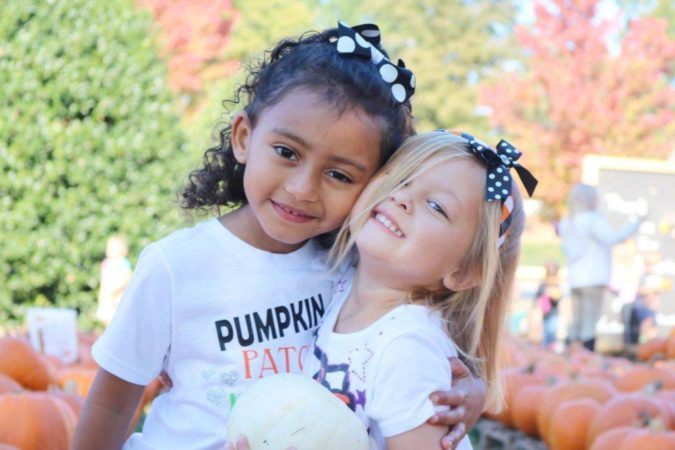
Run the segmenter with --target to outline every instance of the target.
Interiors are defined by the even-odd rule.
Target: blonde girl
[[[537,181],[516,161],[521,153],[505,141],[500,141],[497,152],[468,135],[437,131],[410,137],[364,191],[355,205],[331,252],[335,266],[342,264],[356,246],[358,262],[353,273],[344,278],[317,334],[313,353],[304,370],[345,401],[369,429],[372,449],[437,449],[445,428],[426,423],[436,410],[427,397],[431,391],[448,388],[451,376],[447,358],[459,353],[487,383],[487,408],[499,409],[503,400],[498,365],[502,332],[517,263],[524,218],[519,192],[510,175],[510,168],[517,169],[531,195]],[[456,448],[470,448],[470,441],[465,436]]]

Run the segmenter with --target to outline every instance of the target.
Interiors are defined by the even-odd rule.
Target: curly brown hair
[[[335,47],[338,29],[334,28],[319,32],[308,32],[295,39],[284,39],[251,67],[245,83],[238,88],[233,103],[238,104],[242,98],[246,101],[245,111],[253,127],[264,109],[280,101],[286,95],[297,89],[309,89],[337,108],[339,114],[355,108],[361,109],[380,124],[381,142],[381,164],[384,164],[405,139],[414,132],[410,101],[401,104],[394,99],[389,88],[379,74],[374,64],[362,59],[338,54]],[[181,206],[186,209],[217,210],[221,207],[236,207],[245,205],[247,201],[243,186],[244,166],[235,159],[231,143],[231,122],[219,132],[219,144],[205,151],[202,168],[190,172],[187,184],[181,194]]]

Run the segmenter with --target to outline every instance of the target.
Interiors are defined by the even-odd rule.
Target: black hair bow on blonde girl
[[[436,131],[450,132],[465,139],[472,153],[487,166],[486,201],[500,200],[502,207],[502,213],[499,233],[498,246],[502,245],[511,222],[514,203],[512,192],[512,178],[509,169],[514,168],[517,172],[529,196],[532,196],[538,183],[537,179],[517,161],[522,153],[504,139],[500,140],[495,150],[468,133],[441,129]]]
[[[378,26],[374,24],[364,24],[350,27],[340,20],[338,26],[338,37],[336,44],[338,53],[346,55],[352,55],[372,62],[378,70],[381,77],[390,87],[393,98],[400,103],[407,101],[414,93],[415,87],[415,77],[400,58],[397,64],[392,63],[383,52],[377,48],[380,42],[381,35]]]
[[[486,163],[487,168],[486,198],[488,201],[499,200],[504,201],[510,193],[512,180],[509,169],[514,168],[518,174],[529,196],[533,194],[538,182],[536,178],[525,168],[517,162],[522,153],[504,139],[500,140],[495,149],[493,149],[476,139],[472,135],[462,132],[461,136],[467,140],[472,152]]]
[[[467,140],[471,151],[487,165],[486,195],[486,201],[500,200],[502,204],[502,212],[498,242],[498,247],[503,244],[507,232],[511,224],[513,205],[511,168],[516,170],[529,196],[533,194],[538,182],[536,178],[526,169],[517,162],[522,153],[504,139],[500,140],[495,150],[491,148],[478,140],[470,134],[463,132],[459,134]]]

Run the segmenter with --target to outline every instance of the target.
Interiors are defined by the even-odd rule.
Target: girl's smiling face
[[[484,200],[485,178],[485,169],[471,157],[454,157],[448,160],[435,157],[427,161],[413,177],[368,211],[369,217],[362,228],[356,232],[356,245],[359,251],[359,264],[383,267],[377,271],[383,282],[394,288],[406,291],[416,288],[424,288],[433,291],[441,289],[460,290],[466,287],[463,283],[471,281],[463,279],[461,263],[474,239],[479,223],[480,209]],[[382,176],[378,176],[365,191],[355,206],[355,211],[360,212],[367,208],[370,195],[387,175],[386,171]]]
[[[235,156],[240,163],[245,164],[244,187],[248,203],[240,212],[246,226],[240,237],[255,246],[272,252],[287,252],[296,249],[308,239],[339,228],[359,195],[380,165],[380,125],[359,109],[348,109],[340,114],[336,106],[325,101],[320,95],[304,88],[289,93],[276,103],[263,111],[253,126],[244,112],[235,117],[232,126],[232,143]]]

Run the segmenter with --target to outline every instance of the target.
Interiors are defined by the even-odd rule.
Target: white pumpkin
[[[251,450],[285,450],[289,447],[294,447],[298,450],[369,450],[369,438],[365,427],[361,421],[343,402],[313,379],[303,376],[291,374],[281,374],[263,378],[238,397],[227,422],[227,435],[229,440],[234,442],[239,433],[247,436]]]

